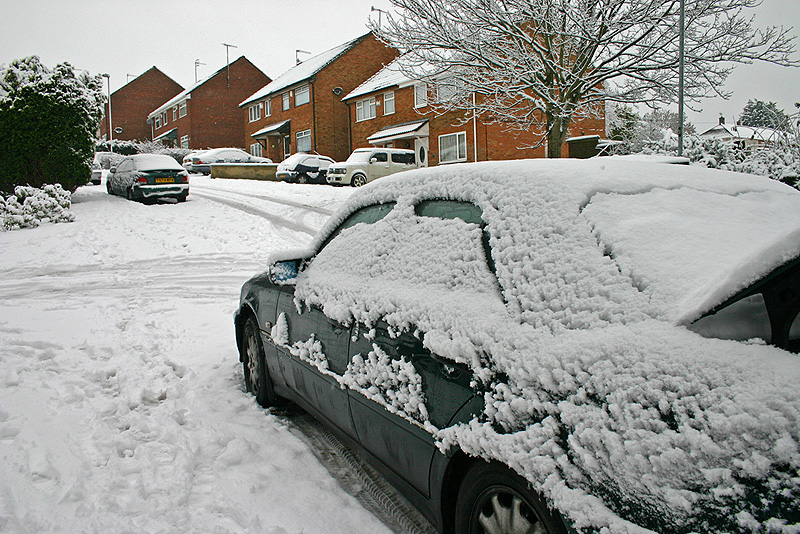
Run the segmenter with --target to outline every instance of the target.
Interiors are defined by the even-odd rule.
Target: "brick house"
[[[148,114],[156,107],[183,91],[183,87],[162,72],[154,66],[111,94],[111,125],[114,131],[111,139],[131,141],[136,140],[142,141],[151,138],[151,128],[147,122]],[[100,126],[100,138],[106,141],[109,137],[108,132],[109,127],[106,106]]]
[[[438,115],[428,106],[430,99],[436,98],[435,92],[424,83],[409,78],[401,72],[398,58],[343,98],[350,110],[351,129],[350,134],[354,148],[374,146],[414,149],[423,166],[459,162],[547,157],[545,147],[523,148],[536,145],[538,137],[529,132],[508,131],[502,124],[494,124],[477,116],[469,116],[461,112],[453,111]],[[572,123],[570,130],[574,135],[605,135],[605,118],[602,114],[598,119],[579,120]],[[566,143],[563,154],[567,154]]]
[[[147,118],[152,130],[152,140],[162,140],[165,144],[184,148],[199,149],[222,147],[245,148],[245,128],[237,105],[245,98],[259,88],[270,82],[270,78],[243,56],[242,56],[205,79],[196,83],[167,101],[162,101],[157,108],[152,108]]]
[[[349,110],[342,97],[395,58],[399,52],[379,42],[371,32],[297,64],[276,79],[239,103],[244,117],[246,145],[253,155],[269,157],[274,161],[281,161],[294,152],[314,152],[340,160],[346,158],[352,150],[349,137]]]

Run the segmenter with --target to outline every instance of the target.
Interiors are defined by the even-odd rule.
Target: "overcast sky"
[[[294,64],[297,49],[311,53],[299,53],[301,59],[317,54],[365,33],[369,17],[377,18],[380,13],[370,8],[390,9],[388,0],[35,0],[0,0],[0,64],[31,55],[38,55],[48,67],[66,61],[93,74],[109,72],[112,92],[154,65],[185,88],[195,82],[195,60],[204,64],[197,67],[197,75],[201,79],[226,65],[226,44],[235,45],[229,52],[231,61],[243,54],[273,80]],[[688,113],[688,118],[701,132],[716,123],[721,113],[730,121],[740,114],[748,99],[772,101],[789,113],[795,112],[794,103],[800,101],[800,68],[784,68],[766,65],[742,65],[737,68],[724,88],[735,93],[729,101],[709,100],[702,104],[703,114]],[[780,25],[795,27],[793,33],[800,34],[800,0],[766,0],[755,12],[757,26]]]

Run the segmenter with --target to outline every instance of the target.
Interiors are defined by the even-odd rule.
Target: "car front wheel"
[[[508,468],[500,464],[479,462],[473,465],[467,472],[459,492],[455,513],[455,534],[566,534],[566,530],[562,521],[556,512],[549,510],[542,498],[528,486],[528,482]]]
[[[353,176],[351,183],[353,187],[360,187],[366,184],[367,182],[366,177],[361,174],[357,174]]]
[[[260,330],[255,320],[251,317],[246,321],[244,333],[244,352],[243,365],[245,385],[248,392],[254,395],[259,405],[266,408],[278,403],[278,397],[274,394],[268,372],[260,336]]]

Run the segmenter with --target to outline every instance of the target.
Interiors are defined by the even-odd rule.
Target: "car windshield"
[[[352,153],[346,161],[348,163],[364,163],[369,162],[372,152],[370,151],[365,151],[361,152],[357,151]]]

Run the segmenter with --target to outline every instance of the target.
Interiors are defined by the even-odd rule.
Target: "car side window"
[[[394,202],[379,204],[368,206],[357,211],[349,216],[331,233],[320,248],[321,250],[332,240],[336,237],[344,230],[360,223],[369,224],[373,224],[384,218],[395,206]]]
[[[412,154],[400,153],[391,153],[391,160],[393,163],[402,164],[406,165],[413,164],[415,159],[415,154],[411,153]]]
[[[383,152],[377,152],[373,154],[372,158],[376,159],[378,163],[379,162],[387,162],[388,160],[388,154]]]
[[[415,214],[421,217],[435,217],[443,219],[460,219],[465,222],[479,225],[483,229],[482,242],[485,257],[487,265],[492,272],[496,274],[496,269],[494,260],[492,256],[490,243],[488,233],[485,228],[485,224],[482,218],[482,210],[473,203],[464,201],[434,199],[423,201],[415,206]]]

